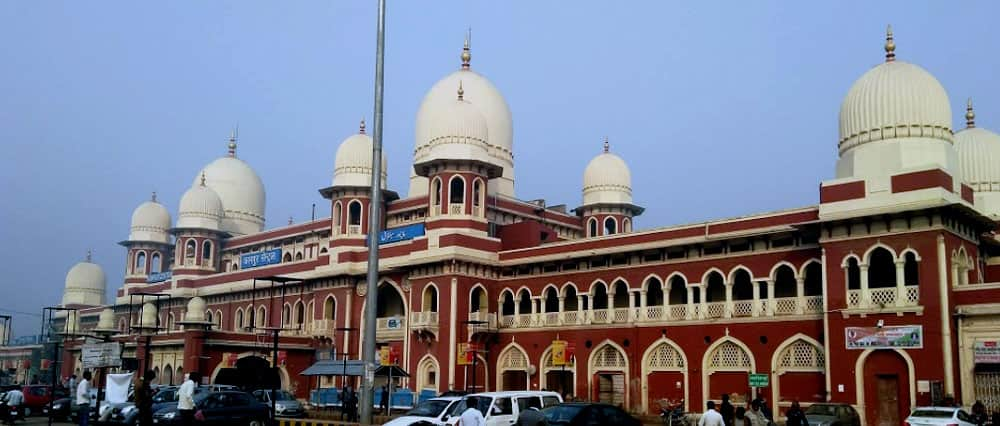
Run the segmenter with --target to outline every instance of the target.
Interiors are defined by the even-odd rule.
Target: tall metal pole
[[[373,122],[373,146],[371,191],[367,239],[369,251],[367,277],[367,287],[364,317],[365,330],[362,355],[365,366],[365,376],[362,381],[360,420],[361,424],[366,425],[372,424],[375,347],[377,320],[376,314],[378,277],[379,273],[378,239],[381,229],[382,191],[381,193],[383,111],[385,19],[386,0],[379,0],[378,5],[374,111]]]

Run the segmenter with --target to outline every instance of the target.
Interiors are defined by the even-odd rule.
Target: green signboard
[[[767,387],[769,386],[769,378],[768,374],[753,373],[749,375],[749,386],[754,388]]]

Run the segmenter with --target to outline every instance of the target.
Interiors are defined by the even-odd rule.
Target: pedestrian
[[[735,414],[733,424],[733,426],[749,426],[748,422],[745,416],[746,411],[745,407],[741,406],[735,410]]]
[[[751,409],[745,412],[745,419],[744,426],[768,426],[769,422],[762,412],[760,407],[760,401],[756,400],[751,402]]]
[[[758,397],[761,413],[767,421],[768,424],[774,424],[773,419],[773,414],[770,408],[767,404],[767,397],[761,393]]]
[[[81,380],[77,386],[76,393],[76,402],[79,418],[79,426],[86,426],[89,424],[90,412],[90,390],[91,386],[90,383],[91,375],[90,371],[85,371],[83,374],[83,380]]]
[[[388,412],[388,408],[389,394],[387,386],[383,385],[381,388],[380,403],[380,413],[385,416]]]
[[[484,416],[479,410],[474,402],[478,400],[471,398],[467,399],[468,407],[462,413],[456,426],[485,426],[486,424]]]
[[[3,413],[4,417],[9,417],[9,421],[12,426],[17,419],[13,416],[13,412],[17,412],[19,417],[23,418],[24,412],[20,409],[24,401],[24,397],[23,393],[20,389],[15,387],[9,391],[4,395],[4,402],[6,402],[5,413]]]
[[[344,394],[345,392],[344,400],[342,401],[343,407],[347,414],[347,422],[357,422],[358,417],[357,414],[357,410],[358,398],[356,393],[350,386],[346,386]]]
[[[516,421],[517,426],[548,426],[548,422],[545,416],[541,411],[540,403],[540,399],[536,397],[525,399],[526,405],[526,409],[520,412]]]
[[[200,375],[197,371],[189,372],[187,379],[178,390],[178,409],[181,419],[182,426],[190,426],[194,424],[195,405],[193,398],[196,385],[200,380]]]
[[[978,426],[982,426],[986,424],[988,417],[984,404],[978,400],[972,405],[971,410],[972,410],[971,417],[972,422]]]
[[[798,401],[794,400],[789,408],[786,412],[786,426],[808,426],[808,422],[803,411],[801,409]]]
[[[734,408],[730,402],[729,394],[725,393],[720,396],[722,401],[719,411],[723,418],[724,424],[727,426],[733,426],[734,416]]]
[[[154,371],[148,370],[143,375],[142,379],[139,384],[135,389],[135,401],[138,412],[139,425],[150,425],[153,423],[152,412],[153,398],[154,392],[150,383],[156,378]]]
[[[75,400],[77,383],[77,378],[76,374],[72,374],[69,378],[67,385],[70,400]]]
[[[722,415],[716,411],[716,405],[714,401],[708,401],[706,405],[707,409],[703,414],[699,420],[698,426],[724,426],[724,423]]]

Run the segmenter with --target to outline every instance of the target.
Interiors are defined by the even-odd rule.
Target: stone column
[[[767,286],[767,305],[768,307],[767,312],[767,316],[774,316],[776,310],[775,289],[775,285],[774,280],[766,280]]]
[[[868,264],[860,264],[859,267],[860,274],[861,288],[860,302],[859,307],[863,309],[867,309],[870,303],[870,299],[868,277]]]
[[[760,307],[759,286],[759,282],[752,282],[752,295],[753,299],[752,314],[753,317],[758,317],[760,314]]]
[[[796,314],[804,314],[805,302],[804,287],[804,283],[805,279],[802,277],[796,278]]]
[[[563,317],[565,310],[565,298],[563,295],[559,295],[558,298],[558,322],[560,325],[563,324]]]
[[[583,310],[583,306],[584,296],[582,295],[577,295],[578,300],[577,307],[577,323],[584,323],[587,321],[583,318],[580,316],[586,315],[588,311]]]
[[[660,320],[664,320],[670,317],[670,307],[669,303],[670,289],[667,283],[661,283],[661,291],[663,295],[663,307]]]
[[[694,304],[693,303],[693,289],[690,285],[686,287],[687,297],[687,307],[685,317],[685,319],[692,319],[693,317]]]
[[[698,318],[702,319],[706,317],[707,311],[707,283],[701,283],[699,288],[700,300],[700,306],[699,311]]]
[[[725,301],[724,318],[731,318],[733,313],[734,309],[732,294],[732,283],[728,282],[724,283],[725,290],[725,294],[726,300]]]
[[[895,261],[896,275],[896,295],[895,306],[900,307],[906,304],[905,272],[905,262],[902,258]],[[942,283],[941,285],[946,285],[946,283]]]

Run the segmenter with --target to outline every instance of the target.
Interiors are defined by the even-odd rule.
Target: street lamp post
[[[476,382],[476,364],[478,356],[478,350],[473,349],[472,352],[473,354],[471,368],[471,373],[472,391],[475,392]],[[468,326],[478,327],[482,325],[488,324],[488,322],[483,320],[467,320],[462,323]],[[469,388],[468,383],[468,377],[466,377],[466,390],[470,389]],[[467,340],[471,341],[471,335]]]
[[[281,284],[280,288],[281,294],[280,299],[282,310],[279,310],[278,325],[274,326],[259,327],[272,334],[272,369],[274,373],[274,377],[278,377],[278,367],[279,337],[281,331],[290,330],[298,330],[301,325],[285,328],[284,321],[283,308],[288,283],[301,284],[303,280],[288,277],[278,276],[271,276],[258,279],[270,281],[270,299],[274,301],[274,284],[277,283]],[[270,398],[271,400],[271,424],[277,424],[276,411],[276,397],[280,379],[276,381],[272,381]],[[256,278],[254,281],[254,288],[256,289]],[[289,317],[293,313],[289,311]]]
[[[41,331],[40,340],[46,343],[51,339],[53,347],[52,361],[50,365],[50,384],[48,407],[48,425],[51,426],[53,422],[53,410],[52,405],[54,401],[55,385],[58,379],[57,371],[61,365],[60,360],[60,346],[66,338],[75,336],[78,331],[75,322],[77,318],[77,309],[59,306],[43,308]],[[63,331],[54,333],[60,336],[58,340],[52,340],[53,335],[52,324],[54,317],[57,312],[65,312],[67,313]]]

